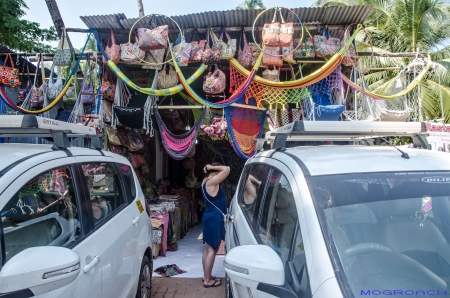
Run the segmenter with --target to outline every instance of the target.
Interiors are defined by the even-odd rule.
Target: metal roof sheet
[[[264,10],[237,10],[217,11],[213,11],[174,16],[171,17],[183,28],[235,27],[251,27],[259,13]],[[296,8],[292,9],[300,18],[304,24],[337,25],[343,25],[363,23],[372,10],[372,6],[336,6],[334,7],[316,7]],[[81,18],[88,28],[104,29],[108,28],[129,30],[139,18],[132,18],[128,19],[123,13],[118,14],[108,15],[81,16]],[[269,12],[262,15],[257,21],[255,25],[261,26],[272,21],[273,14]],[[283,16],[286,22],[293,22],[298,24],[297,18],[286,10],[282,10]],[[169,29],[176,29],[175,24],[169,20],[164,20],[163,17],[156,17],[157,24],[168,24]],[[117,43],[123,43],[128,42],[128,35],[123,33],[119,34],[116,33],[116,39]],[[134,28],[144,27],[148,27],[150,17],[146,17],[139,21]],[[331,36],[342,37],[343,30],[331,30]],[[107,33],[100,33],[101,38],[105,40],[109,38]],[[241,34],[237,32],[230,32],[233,39]]]

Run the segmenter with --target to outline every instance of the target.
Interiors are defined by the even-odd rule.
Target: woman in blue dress
[[[202,258],[202,263],[204,272],[203,281],[205,288],[212,287],[216,287],[222,285],[221,280],[216,278],[211,275],[216,255],[222,239],[223,241],[225,236],[224,216],[227,212],[225,192],[220,186],[220,183],[230,174],[230,167],[221,165],[220,163],[214,163],[211,165],[207,165],[204,167],[205,177],[202,183],[202,189],[203,197],[206,207],[202,217],[203,235],[203,241],[205,246]]]

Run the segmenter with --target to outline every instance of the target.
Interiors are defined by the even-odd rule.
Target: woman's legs
[[[212,274],[211,276],[213,266],[214,264],[216,253],[217,255],[218,248],[214,250],[209,244],[205,243],[205,247],[202,258],[202,262],[204,273],[204,278],[203,276],[204,281],[204,285],[209,286],[221,280],[212,280]]]

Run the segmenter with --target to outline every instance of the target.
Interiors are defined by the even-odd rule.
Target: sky
[[[87,28],[79,16],[102,15],[120,13],[124,13],[127,18],[138,18],[137,0],[56,0],[64,23],[67,28]],[[210,11],[221,11],[234,9],[244,1],[240,0],[214,1],[196,0],[141,0],[143,1],[145,15],[155,13],[171,16],[180,15]],[[48,28],[53,25],[50,14],[44,0],[25,0],[29,9],[23,19],[39,23],[41,27]],[[269,7],[279,6],[292,8],[303,7],[309,7],[315,0],[263,0],[264,6]],[[87,35],[82,33],[68,33],[71,41],[75,48],[81,48],[84,44]],[[56,47],[58,43],[51,43]]]

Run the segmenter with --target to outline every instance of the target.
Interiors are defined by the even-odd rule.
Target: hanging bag
[[[216,43],[214,39],[212,29],[210,29],[209,34],[207,32],[207,40],[204,53],[203,54],[202,60],[204,64],[209,65],[214,65],[220,63],[221,57],[221,50]],[[213,44],[211,48],[209,46],[209,40],[211,36]]]
[[[155,50],[160,49],[164,49],[167,47],[168,31],[169,33],[168,25],[162,25],[154,29],[140,28],[137,29],[137,35],[139,48],[143,51]]]
[[[315,49],[315,55],[318,57],[324,57],[331,56],[338,52],[340,49],[340,39],[338,38],[331,38],[330,35],[329,30],[327,26],[325,26],[322,31],[322,35],[316,35],[313,37]]]
[[[213,38],[220,49],[221,51],[221,59],[225,59],[225,60],[233,58],[235,56],[236,48],[236,39],[232,39],[226,30],[225,26],[223,29],[222,27],[222,29],[218,39],[216,39],[215,33],[211,33],[214,35]],[[223,38],[224,32],[227,38],[227,43],[223,42]]]
[[[22,104],[24,102],[32,88],[32,84],[29,72],[28,60],[26,59],[24,59],[24,66],[25,66],[26,63],[27,75],[27,84],[25,88],[20,88],[18,92],[18,104]],[[25,67],[23,67],[24,70]]]
[[[120,45],[121,49],[121,57],[120,59],[125,63],[129,64],[133,63],[140,62],[145,58],[145,51],[140,50],[139,45],[136,41],[135,43],[128,43],[122,44]]]
[[[52,101],[58,97],[58,96],[61,92],[63,88],[63,83],[61,75],[61,71],[57,74],[57,78],[56,82],[53,81],[54,71],[55,66],[53,65],[52,64],[50,76],[47,84],[47,88],[46,92],[47,98],[48,100]]]
[[[268,47],[278,47],[289,46],[292,41],[294,32],[293,22],[285,23],[284,19],[281,12],[281,8],[276,8],[273,19],[271,24],[264,24],[262,32],[262,43]],[[281,19],[281,24],[276,21],[278,11]]]
[[[105,131],[108,138],[109,143],[114,145],[118,145],[118,146],[122,145],[119,138],[118,139],[117,130],[110,126],[111,125],[106,125],[104,128]]]
[[[215,69],[213,72],[212,67],[210,65],[209,72],[204,78],[203,87],[204,92],[208,93],[209,94],[216,94],[224,92],[226,85],[226,77],[224,72],[219,69],[218,65],[215,65]]]
[[[71,52],[67,39],[66,29],[64,27],[62,30],[62,36],[58,49],[57,49],[53,59],[53,64],[57,66],[68,66],[71,64],[72,60],[72,56]]]
[[[299,42],[301,43],[299,47],[295,52],[294,50],[293,57],[295,59],[305,59],[314,58],[315,56],[315,52],[314,41],[312,37],[308,37],[310,38],[305,38],[304,41],[300,41],[297,39],[294,40],[294,45],[298,45]]]
[[[0,85],[2,85],[8,87],[15,88],[19,86],[20,84],[19,74],[19,70],[18,68],[14,68],[14,63],[10,54],[7,54],[2,67],[1,65],[0,68]],[[7,66],[8,60],[9,58],[10,67]]]
[[[143,148],[144,146],[144,144],[141,135],[135,130],[131,130],[128,134],[128,143],[127,147],[129,151],[137,151]]]
[[[91,105],[95,104],[94,84],[93,82],[94,80],[90,63],[90,56],[88,53],[86,58],[87,62],[86,64],[87,68],[81,85],[81,89],[80,93],[81,99],[82,104],[87,105]],[[89,83],[87,85],[86,83],[87,79],[89,79]]]
[[[63,97],[63,102],[69,105],[73,105],[76,103],[78,96],[78,80],[75,75],[74,80],[73,78],[73,83],[67,90]],[[70,67],[67,68],[66,76],[66,80],[69,79],[70,73]],[[75,61],[75,56],[73,52],[72,54],[72,65],[74,65]]]
[[[105,49],[105,52],[106,54],[109,58],[111,60],[117,65],[120,60],[121,56],[120,54],[121,48],[120,46],[116,44],[115,36],[112,27],[110,30],[110,34],[111,46],[107,45]],[[103,56],[102,62],[106,64],[106,60]]]
[[[282,57],[281,59],[280,52],[281,52],[280,47],[266,47],[265,51],[263,55],[263,58],[262,62],[263,66],[272,66],[281,67],[283,64]]]
[[[243,29],[242,33],[243,39],[242,37],[243,44],[243,48],[239,47],[238,57],[238,61],[242,66],[247,67],[251,66],[252,64],[252,51],[247,41],[245,32]]]
[[[358,60],[354,43],[351,43],[342,60],[342,64],[349,67],[354,67]],[[344,33],[344,36],[341,42],[341,48],[345,46],[348,41],[350,37],[350,26],[347,26]]]
[[[179,34],[173,46],[173,56],[179,67],[183,67],[188,66],[189,60],[190,60],[191,48],[191,43],[187,43],[185,39],[184,32]],[[171,56],[170,51],[168,51],[166,60],[170,60]],[[173,62],[169,62],[169,64],[173,65]]]
[[[272,70],[268,68],[262,72],[262,77],[265,79],[275,82],[279,82],[280,80],[280,69],[277,69],[275,68]]]
[[[205,39],[201,39],[198,41],[192,41],[191,43],[191,47],[190,62],[201,62],[205,47],[206,43],[206,41]],[[194,34],[197,33],[197,29],[194,29],[193,38],[194,36]]]
[[[43,63],[43,56],[44,55],[40,54],[40,58],[36,67],[36,71],[33,85],[32,90],[32,94],[30,102],[30,106],[33,108],[42,108],[44,104],[44,97],[46,89],[46,86],[44,82],[40,87],[36,86],[38,74],[39,67],[40,63]],[[43,76],[43,82],[45,77],[45,72],[42,76]]]
[[[178,77],[176,72],[172,65],[166,65],[166,67],[162,69],[162,70],[158,72],[158,88],[161,89],[165,89],[173,87],[177,85],[178,83]]]
[[[113,76],[111,70],[107,67],[104,72],[105,75],[103,76],[102,81],[102,85],[100,91],[102,95],[102,99],[107,101],[112,102],[114,101],[115,89],[114,79],[111,77]]]

